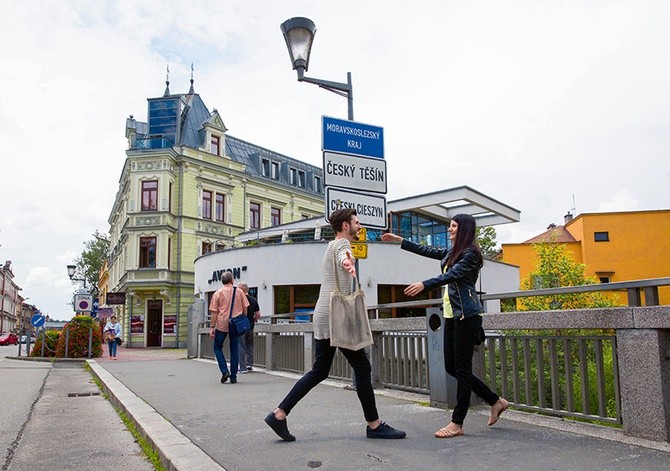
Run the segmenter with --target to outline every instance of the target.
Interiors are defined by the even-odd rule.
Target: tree
[[[496,258],[499,252],[497,248],[496,233],[495,229],[491,226],[485,227],[477,227],[476,232],[476,241],[480,248],[484,257],[491,258]]]
[[[96,298],[99,294],[97,285],[101,269],[109,254],[109,247],[110,243],[108,237],[96,230],[91,240],[84,242],[85,248],[81,255],[75,259],[76,271],[77,278],[85,278],[87,287]]]
[[[565,245],[552,242],[535,243],[533,247],[537,255],[536,269],[522,280],[522,290],[527,290],[588,285],[597,283],[596,279],[585,276],[585,265],[575,262]],[[519,299],[519,311],[529,311],[590,308],[611,307],[617,304],[607,296],[599,292],[530,297]]]

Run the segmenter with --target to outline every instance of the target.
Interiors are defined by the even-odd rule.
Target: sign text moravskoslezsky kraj
[[[323,128],[322,141],[324,181],[326,196],[326,221],[334,210],[341,208],[355,208],[363,226],[382,229],[387,227],[386,195],[387,189],[387,174],[383,143],[383,128],[357,122],[337,119],[323,116],[322,120]]]

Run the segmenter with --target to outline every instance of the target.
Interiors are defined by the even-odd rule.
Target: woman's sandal
[[[436,437],[434,438],[453,438],[459,436],[464,435],[462,428],[455,432],[448,429],[448,427],[444,427],[435,432],[434,436]]]
[[[504,398],[499,398],[499,400],[492,407],[492,413],[489,418],[487,424],[489,427],[494,425],[499,419],[501,415],[509,406],[509,401],[502,399]],[[493,407],[494,407],[499,403],[501,407],[494,416],[493,412]],[[505,402],[506,403],[501,402],[504,400]]]

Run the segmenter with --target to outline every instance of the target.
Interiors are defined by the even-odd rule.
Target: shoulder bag
[[[338,268],[334,258],[333,262],[335,273],[335,287],[330,298],[330,311],[329,315],[330,341],[330,346],[356,350],[361,349],[372,344],[373,340],[367,310],[364,299],[364,295],[357,278],[354,279],[357,287],[356,291],[349,295],[343,294],[339,289]]]
[[[237,337],[252,329],[251,323],[246,315],[242,315],[234,317],[232,316],[234,303],[235,302],[236,292],[237,287],[233,287],[233,291],[229,316],[229,331],[230,335]]]

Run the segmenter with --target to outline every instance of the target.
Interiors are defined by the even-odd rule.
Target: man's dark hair
[[[232,272],[228,271],[225,271],[221,276],[221,280],[222,284],[232,284],[233,282],[233,276]]]
[[[341,232],[343,223],[351,221],[352,216],[357,215],[356,209],[351,208],[347,208],[343,209],[339,209],[335,211],[330,215],[329,220],[332,228],[335,233]]]

